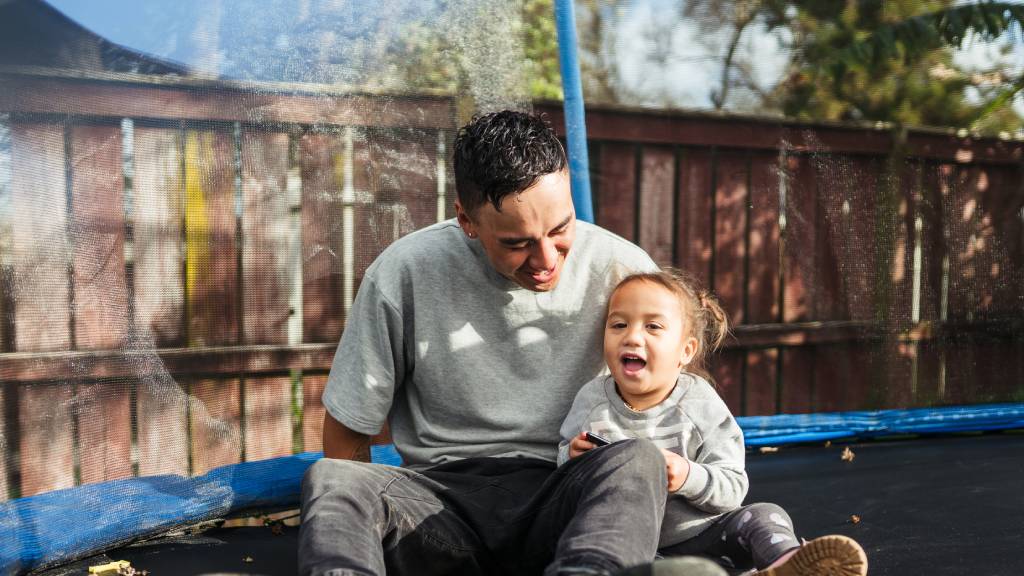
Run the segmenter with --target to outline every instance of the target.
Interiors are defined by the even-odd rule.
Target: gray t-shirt
[[[560,424],[581,384],[602,373],[602,327],[608,293],[620,278],[633,271],[656,269],[652,260],[642,249],[599,227],[577,220],[575,240],[554,291],[532,292],[497,274],[477,240],[468,239],[453,219],[410,233],[387,248],[367,271],[352,308],[323,395],[324,406],[336,420],[358,433],[375,434],[389,420],[392,438],[406,466],[421,468],[464,457],[525,455],[555,461]]]
[[[749,486],[745,468],[745,451],[742,431],[726,405],[708,381],[698,376],[684,372],[678,377],[676,386],[668,398],[657,405],[639,412],[627,407],[617,392],[614,380],[610,375],[602,375],[585,384],[577,395],[560,431],[562,438],[559,448],[558,463],[563,465],[569,458],[569,442],[582,431],[590,431],[613,441],[631,438],[650,439],[657,447],[668,450],[686,458],[691,463],[689,475],[679,490],[671,494],[663,522],[659,548],[693,538],[708,527],[720,514],[734,510],[741,505]]]

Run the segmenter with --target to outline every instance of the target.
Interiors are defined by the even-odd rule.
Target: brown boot
[[[817,538],[806,543],[797,552],[781,565],[755,573],[761,576],[867,576],[867,557],[861,546],[853,539],[840,535],[829,535]]]

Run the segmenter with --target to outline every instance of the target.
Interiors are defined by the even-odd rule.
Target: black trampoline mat
[[[845,534],[858,540],[867,551],[871,575],[1024,575],[1024,492],[1020,487],[1024,472],[1024,433],[993,433],[981,435],[936,437],[811,446],[781,447],[777,453],[750,452],[747,463],[752,486],[746,502],[770,501],[782,505],[793,518],[798,535],[809,539],[822,534]],[[85,574],[88,566],[116,560],[129,560],[135,569],[148,570],[151,576],[217,574],[258,574],[272,576],[295,575],[298,528],[287,527],[278,535],[268,527],[215,528],[198,535],[158,540],[123,548],[56,570],[47,571],[48,576]],[[841,456],[845,446],[853,450],[853,461],[844,461]]]
[[[747,459],[752,486],[747,501],[771,501],[783,506],[792,516],[799,536],[807,538],[835,532],[856,538],[867,551],[871,575],[1024,575],[1024,493],[1020,484],[1024,476],[1024,433],[996,433],[982,435],[847,444],[828,447],[784,447],[775,454],[751,454]],[[852,450],[855,458],[848,463],[840,458],[844,445]],[[850,520],[854,514],[861,519],[856,524]]]

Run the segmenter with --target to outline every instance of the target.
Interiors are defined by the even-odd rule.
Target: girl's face
[[[663,286],[650,282],[640,280],[627,283],[615,291],[610,299],[604,337],[604,358],[625,401],[635,409],[642,410],[655,405],[665,399],[672,391],[682,368],[689,364],[697,350],[698,343],[686,322],[679,297]]]

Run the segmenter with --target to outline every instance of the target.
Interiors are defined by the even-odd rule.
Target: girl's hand
[[[666,468],[668,480],[668,492],[676,492],[681,488],[688,476],[690,468],[690,464],[688,460],[677,454],[665,449],[661,449],[666,462]]]
[[[580,433],[570,441],[569,448],[569,457],[574,458],[582,454],[587,451],[597,447],[596,445],[586,440],[586,431]]]

